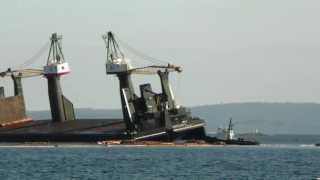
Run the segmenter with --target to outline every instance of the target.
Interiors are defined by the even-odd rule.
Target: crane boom
[[[175,72],[175,71],[179,73],[182,72],[182,68],[180,66],[176,66],[169,64],[167,66],[157,65],[148,66],[142,67],[131,69],[129,71],[130,73],[135,74],[142,74],[151,75],[156,74],[160,71],[162,71]]]
[[[43,70],[39,69],[25,69],[11,70],[9,67],[7,71],[0,72],[0,77],[15,76],[13,77],[27,78],[39,76],[43,75]]]

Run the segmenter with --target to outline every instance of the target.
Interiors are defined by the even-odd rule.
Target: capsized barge
[[[176,104],[169,82],[169,73],[174,72],[182,72],[181,67],[168,64],[166,65],[154,65],[143,67],[132,67],[122,52],[112,32],[108,32],[103,38],[106,44],[107,54],[106,70],[107,74],[116,76],[119,80],[119,89],[123,115],[123,119],[78,119],[75,114],[72,102],[66,98],[62,91],[60,83],[61,76],[68,74],[70,71],[68,63],[64,61],[64,56],[62,52],[61,41],[62,37],[55,33],[50,37],[51,43],[46,66],[42,69],[26,69],[14,70],[8,69],[7,71],[0,73],[0,77],[11,77],[14,83],[14,96],[6,98],[3,86],[0,90],[0,142],[94,142],[108,140],[142,140],[173,141],[179,139],[193,139],[206,140],[212,143],[216,142],[214,138],[207,137],[205,131],[205,121],[197,117],[193,117],[188,109],[182,106]],[[22,84],[22,78],[41,76],[47,78],[48,89],[52,120],[33,120],[29,117],[26,114]],[[134,91],[131,76],[135,74],[150,75],[157,75],[160,79],[162,92],[158,93],[153,91],[149,83],[140,85],[140,96]]]

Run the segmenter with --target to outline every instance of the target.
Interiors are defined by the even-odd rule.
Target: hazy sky
[[[105,48],[101,35],[105,32],[111,30],[124,41],[131,46],[153,57],[170,61],[174,64],[183,65],[184,71],[182,75],[174,75],[172,79],[176,90],[176,95],[183,104],[189,106],[218,103],[264,101],[271,102],[313,102],[320,103],[320,85],[319,81],[320,53],[320,1],[314,0],[267,0],[263,1],[249,0],[195,0],[168,0],[154,1],[148,0],[112,1],[102,0],[90,1],[70,0],[66,1],[58,0],[53,1],[33,0],[2,0],[0,8],[0,47],[1,71],[9,67],[18,65],[30,58],[48,41],[51,33],[56,32],[63,34],[63,52],[72,69],[72,73],[62,78],[63,93],[79,108],[119,108],[120,102],[118,91],[118,82],[116,78],[111,76],[106,76],[104,64],[106,55]],[[24,80],[24,87],[28,110],[49,109],[46,79],[38,77]],[[1,79],[0,84],[8,87],[6,94],[12,94],[11,81]],[[33,67],[42,67],[46,62],[47,52],[38,60]],[[159,80],[155,77],[152,81]]]

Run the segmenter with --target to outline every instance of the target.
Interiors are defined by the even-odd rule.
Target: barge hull
[[[80,119],[73,121],[57,122],[53,122],[50,120],[39,120],[30,122],[26,124],[17,125],[13,127],[4,127],[0,128],[0,142],[95,142],[107,140],[128,140],[133,138],[126,135],[126,131],[125,123],[120,119]],[[199,123],[194,123],[189,125],[184,129],[178,128],[167,131],[164,129],[158,129],[150,131],[146,131],[136,135],[132,140],[151,140],[172,141],[178,139],[202,139],[205,135],[204,127]]]

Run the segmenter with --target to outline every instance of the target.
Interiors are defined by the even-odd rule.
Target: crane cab
[[[46,66],[44,66],[44,75],[48,76],[53,75],[62,75],[70,73],[70,71],[69,64],[66,62],[62,62],[64,63],[55,63],[49,64]]]
[[[107,74],[114,74],[124,72],[126,72],[133,68],[132,67],[129,62],[130,62],[130,60],[121,58],[116,59],[111,61],[107,61],[106,66],[106,70]]]

